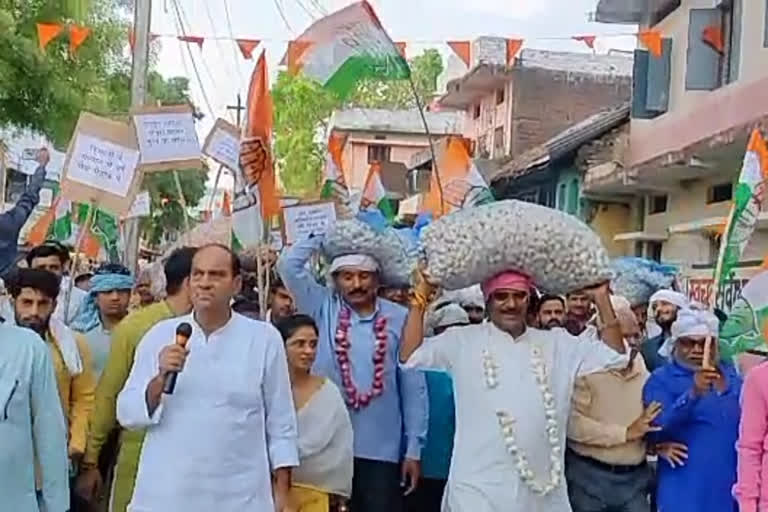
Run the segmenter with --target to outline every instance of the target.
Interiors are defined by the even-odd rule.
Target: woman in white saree
[[[347,508],[347,498],[351,495],[353,470],[353,430],[346,406],[339,390],[330,380],[310,374],[316,356],[318,336],[317,326],[311,318],[305,315],[293,315],[279,321],[276,326],[284,339],[295,406],[297,410],[298,438],[300,465],[293,470],[291,495],[293,508],[298,512],[345,512]]]

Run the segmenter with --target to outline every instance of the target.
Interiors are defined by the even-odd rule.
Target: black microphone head
[[[192,327],[189,323],[185,322],[184,322],[180,324],[179,324],[176,330],[176,335],[182,336],[188,338],[191,336],[192,332]]]

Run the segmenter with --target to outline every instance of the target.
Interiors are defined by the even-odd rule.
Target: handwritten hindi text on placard
[[[331,202],[290,207],[283,210],[285,222],[286,244],[290,245],[306,238],[313,233],[318,234],[326,232],[330,226],[336,219],[335,205]]]
[[[158,163],[199,158],[200,154],[200,148],[191,112],[187,113],[168,113],[135,115],[135,120],[139,145],[141,152],[142,164]]]
[[[68,168],[67,179],[122,197],[128,196],[139,159],[139,152],[133,149],[120,146],[90,135],[77,134]]]
[[[229,169],[236,171],[239,167],[239,158],[240,142],[238,137],[223,129],[215,129],[209,143],[204,150],[206,154]]]

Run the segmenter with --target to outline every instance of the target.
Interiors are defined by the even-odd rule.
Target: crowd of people
[[[759,365],[744,376],[718,350],[719,319],[675,290],[660,290],[645,304],[631,304],[604,283],[564,295],[540,295],[530,277],[515,270],[504,271],[467,290],[440,292],[422,269],[416,272],[410,290],[382,282],[381,262],[369,254],[346,254],[330,261],[327,276],[313,274],[310,263],[324,242],[318,234],[287,248],[273,267],[266,312],[259,309],[258,296],[239,256],[223,245],[178,248],[164,260],[165,294],[154,296],[150,280],[116,263],[104,263],[84,278],[70,284],[68,248],[51,241],[29,250],[19,266],[0,260],[9,297],[0,309],[0,511],[269,512],[506,512],[510,511],[597,512],[755,512],[768,509],[768,486],[764,474],[768,429],[768,365]]]

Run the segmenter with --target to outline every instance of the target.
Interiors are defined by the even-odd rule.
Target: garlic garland
[[[507,412],[501,409],[496,409],[496,414],[507,452],[515,459],[517,471],[522,481],[535,493],[542,496],[546,496],[559,487],[562,481],[562,472],[563,468],[556,408],[553,394],[550,389],[546,373],[546,368],[541,349],[537,347],[532,347],[530,356],[531,368],[543,398],[547,428],[548,441],[550,446],[550,465],[548,482],[537,479],[530,466],[527,455],[518,447],[514,426],[517,420]],[[482,354],[483,360],[483,368],[486,388],[490,390],[498,386],[497,372],[499,367],[489,350],[484,349]]]

